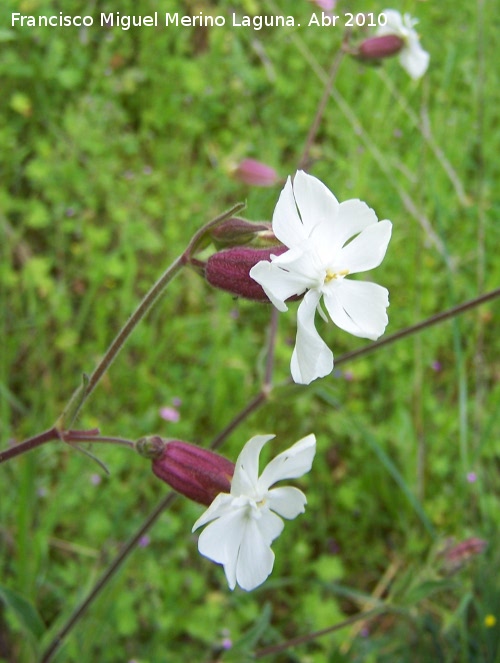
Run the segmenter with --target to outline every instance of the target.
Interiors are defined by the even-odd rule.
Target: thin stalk
[[[294,646],[307,643],[315,639],[353,625],[361,620],[368,620],[381,614],[388,611],[386,607],[380,607],[368,611],[364,611],[332,626],[316,631],[310,633],[306,635],[295,637],[277,645],[274,645],[257,650],[254,655],[254,658],[261,658],[284,651]]]
[[[157,519],[166,508],[170,506],[177,496],[174,492],[170,492],[163,498],[137,531],[126,543],[102,576],[101,576],[85,599],[79,604],[64,625],[57,633],[44,651],[39,659],[40,663],[50,663],[58,649],[63,643],[66,637],[72,629],[81,619],[90,605],[101,592],[109,581],[116,573],[132,551],[134,550],[140,539]]]
[[[247,418],[267,400],[273,388],[272,379],[274,368],[274,353],[275,347],[279,312],[273,305],[269,326],[268,341],[265,374],[261,390],[233,419],[211,442],[209,446],[212,450],[218,448],[229,435]]]
[[[38,447],[50,441],[61,440],[71,445],[80,442],[103,443],[113,444],[132,448],[136,447],[133,441],[121,437],[99,436],[99,429],[61,431],[55,427],[38,434],[0,453],[0,464]]]
[[[60,432],[54,427],[28,439],[5,450],[0,452],[0,464],[38,447],[50,441],[60,439]]]
[[[80,410],[114,360],[133,331],[162,293],[167,285],[187,262],[186,254],[182,253],[164,272],[145,296],[119,332],[90,376],[74,393],[56,424],[60,428],[64,428],[68,417],[70,426],[76,418]]]
[[[388,89],[390,93],[409,118],[413,124],[420,132],[424,140],[445,172],[454,189],[460,204],[464,207],[470,206],[471,202],[458,175],[442,150],[435,140],[431,129],[430,122],[427,112],[423,117],[421,121],[418,115],[413,110],[385,70],[382,67],[375,70],[378,75]]]
[[[228,218],[241,211],[244,207],[244,203],[238,203],[231,208],[208,223],[195,233],[184,252],[166,269],[144,297],[115,338],[90,376],[84,376],[83,384],[76,390],[56,423],[57,428],[64,429],[68,419],[70,426],[76,418],[80,410],[116,357],[131,334],[162,294],[168,284],[189,261],[194,252],[200,248],[204,242],[209,243],[209,231]]]
[[[129,448],[135,449],[135,442],[126,438],[103,436],[96,435],[96,436],[81,434],[75,432],[69,437],[65,437],[65,442],[86,442],[103,444],[102,443],[128,447]]]
[[[449,319],[474,308],[482,304],[500,297],[500,287],[496,289],[460,304],[430,317],[414,325],[405,328],[393,334],[371,344],[350,352],[345,353],[334,360],[337,367],[338,366],[349,361],[371,353],[383,347]]]
[[[359,121],[355,112],[336,88],[332,87],[329,94],[351,126],[352,130],[360,139],[373,157],[375,162],[386,177],[389,183],[397,193],[403,205],[413,218],[419,223],[429,240],[435,247],[442,257],[449,269],[453,266],[451,262],[444,243],[434,229],[430,220],[424,213],[420,211],[412,198],[404,188],[398,182],[391,165],[386,157],[380,150]],[[290,38],[309,64],[316,75],[325,86],[329,78],[311,51],[296,33],[291,33]]]
[[[304,148],[302,156],[299,161],[298,169],[306,168],[309,160],[309,154],[317,135],[335,81],[344,53],[342,48],[337,51],[327,78],[324,84],[324,92],[317,109],[315,117],[309,131]]]
[[[76,624],[80,621],[90,606],[116,573],[122,564],[133,550],[142,536],[146,533],[165,509],[169,507],[177,495],[170,492],[156,507],[136,532],[123,547],[104,574],[98,580],[88,595],[77,607],[64,625],[49,644],[42,656],[39,663],[49,663],[60,646]],[[216,436],[209,446],[213,448],[220,446],[225,439],[234,429],[266,400],[272,387],[272,375],[277,325],[277,310],[273,308],[270,323],[266,369],[266,374],[261,392],[240,412],[220,434]],[[94,441],[94,437],[87,431],[73,432],[73,439]],[[124,443],[128,446],[135,446],[131,441],[120,438],[107,438],[103,437],[98,440],[104,442]]]
[[[272,388],[272,379],[274,368],[274,355],[278,322],[279,311],[272,305],[271,318],[269,326],[268,348],[264,381],[263,388],[269,390]]]
[[[50,663],[56,651],[73,628],[84,615],[87,610],[135,547],[141,538],[176,497],[175,493],[171,493],[161,501],[139,529],[125,545],[110,566],[98,581],[84,601],[77,607],[68,620],[51,642],[43,654],[40,663]],[[447,310],[370,345],[337,358],[336,363],[338,365],[372,352],[383,346],[394,342],[494,299],[500,296],[500,288],[499,288]],[[255,657],[260,658],[321,636],[350,625],[361,619],[367,619],[384,610],[376,610],[362,613],[329,628],[291,640],[285,643],[256,651]],[[264,386],[262,391],[250,401],[217,436],[211,441],[210,448],[217,448],[233,430],[252,413],[256,410],[268,399],[269,389]],[[273,347],[275,335],[271,333],[270,338],[269,353]]]
[[[485,124],[485,101],[486,57],[485,4],[484,0],[477,0],[477,73],[475,78],[477,95],[476,104],[476,118],[474,131],[475,141],[475,162],[474,166],[475,184],[475,197],[477,209],[477,291],[482,291],[484,287],[486,270],[486,232],[487,228],[486,209],[486,180],[484,147],[486,143]],[[485,321],[478,316],[476,333],[475,356],[475,404],[474,417],[475,447],[477,448],[481,433],[484,406],[487,393],[487,387],[485,379],[485,360],[484,356],[485,340]]]

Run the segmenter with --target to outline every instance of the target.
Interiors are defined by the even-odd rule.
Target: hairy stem
[[[203,242],[209,243],[209,231],[228,218],[241,211],[244,207],[244,203],[239,203],[203,226],[193,237],[185,250],[163,273],[147,293],[121,329],[90,376],[84,376],[83,384],[76,390],[56,423],[56,427],[60,429],[65,428],[67,424],[72,425],[80,410],[116,357],[136,327],[160,297],[169,283],[188,262],[195,251],[199,249]]]
[[[88,595],[76,608],[63,626],[49,644],[42,656],[39,663],[49,663],[60,646],[76,624],[80,621],[90,606],[116,573],[122,564],[135,548],[141,537],[147,532],[164,510],[169,507],[177,495],[170,492],[155,508],[138,530],[123,547],[107,569],[96,583]],[[271,389],[271,384],[274,353],[274,346],[276,341],[277,313],[273,307],[270,323],[268,345],[268,354],[265,377],[261,392],[253,399],[248,404],[212,442],[209,447],[214,448],[219,446],[232,431],[266,400]],[[107,441],[116,440],[122,438],[103,438],[99,441]]]
[[[53,427],[5,450],[0,452],[0,464],[38,447],[50,441],[60,439],[60,432],[54,427]]]
[[[61,431],[53,427],[26,440],[0,453],[0,464],[38,447],[48,442],[58,440],[63,441],[71,445],[80,442],[103,443],[113,444],[133,448],[135,447],[134,442],[125,438],[118,437],[100,436],[98,429],[86,430],[77,430]]]
[[[148,292],[116,336],[89,378],[74,393],[56,424],[59,428],[64,428],[67,420],[72,424],[86,400],[94,390],[100,380],[112,363],[133,331],[162,293],[167,285],[180,270],[187,261],[186,254],[182,253],[165,271]]]

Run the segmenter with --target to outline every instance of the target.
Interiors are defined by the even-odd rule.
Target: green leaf
[[[239,640],[235,642],[233,647],[225,656],[225,660],[230,661],[234,660],[242,663],[246,660],[251,660],[251,653],[256,647],[259,641],[263,635],[269,628],[271,616],[271,607],[267,602],[263,608],[260,616],[256,622]]]
[[[5,587],[0,586],[0,598],[8,608],[11,608],[19,620],[24,630],[32,634],[36,640],[40,640],[45,631],[45,626],[37,610],[29,601],[19,594]]]
[[[455,582],[445,579],[443,580],[435,580],[425,581],[411,588],[405,597],[405,603],[412,605],[418,603],[423,600],[428,598],[435,593],[445,591],[449,593],[458,588]]]

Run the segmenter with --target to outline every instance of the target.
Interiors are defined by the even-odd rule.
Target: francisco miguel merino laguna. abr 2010
[[[125,31],[133,27],[158,27],[160,24],[158,11],[148,15],[126,15],[119,12],[109,13],[101,12],[97,21],[91,15],[67,15],[60,11],[58,15],[40,16],[11,12],[11,27],[83,27],[90,27],[96,25],[109,28],[118,27]],[[212,27],[221,27],[226,25],[227,20],[225,16],[219,15],[205,15],[201,12],[195,16],[182,15],[177,12],[164,14],[164,27],[193,27],[197,26]],[[259,31],[262,27],[295,26],[295,19],[291,16],[260,15],[251,17],[247,15],[239,16],[232,12],[229,24],[233,27],[249,27]]]

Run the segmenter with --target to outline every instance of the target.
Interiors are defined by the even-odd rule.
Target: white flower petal
[[[207,509],[194,524],[192,528],[192,533],[198,528],[217,518],[219,518],[232,511],[233,498],[230,494],[222,493],[218,495]]]
[[[418,21],[405,12],[404,18],[397,10],[383,10],[387,20],[386,25],[379,27],[376,32],[377,36],[396,35],[403,39],[405,45],[399,55],[399,60],[402,66],[413,79],[418,79],[425,73],[429,65],[430,55],[421,47],[418,34],[414,28]]]
[[[236,567],[236,580],[239,586],[246,591],[250,591],[264,582],[272,571],[275,556],[271,549],[269,544],[260,530],[260,521],[251,518],[248,522],[240,547]]]
[[[427,70],[431,56],[420,45],[417,35],[413,36],[409,36],[409,40],[408,47],[402,50],[399,55],[399,61],[408,74],[415,80],[423,76]]]
[[[224,565],[224,569],[230,589],[234,589],[236,581],[238,557],[242,542],[245,538],[250,519],[247,514],[248,507],[240,507],[214,521],[207,526],[199,536],[198,547],[200,553],[213,561]]]
[[[261,261],[252,267],[249,273],[250,277],[262,286],[267,296],[275,307],[281,312],[288,311],[288,306],[284,303],[287,298],[294,294],[298,285],[291,280],[287,273],[269,261]]]
[[[395,34],[404,38],[408,33],[407,29],[403,23],[403,17],[399,11],[392,9],[385,9],[382,13],[386,19],[386,24],[377,28],[376,35],[379,36],[383,36],[393,34]]]
[[[235,465],[235,469],[231,484],[231,495],[236,496],[245,495],[253,498],[257,496],[258,471],[259,467],[259,457],[262,447],[270,440],[276,436],[273,435],[256,435],[249,440],[245,445],[239,455]]]
[[[335,243],[337,248],[341,248],[346,242],[369,226],[377,223],[378,219],[373,209],[363,202],[358,199],[351,199],[340,203],[338,216]]]
[[[272,222],[273,232],[278,239],[289,248],[296,246],[300,246],[303,241],[307,238],[307,234],[298,213],[293,191],[291,178],[289,176],[286,183],[281,193],[275,208]]]
[[[269,545],[280,535],[284,528],[283,520],[269,509],[266,498],[266,505],[257,507],[258,511],[258,517],[255,518],[260,534],[265,542]]]
[[[296,174],[294,179],[293,186],[294,195],[305,230],[306,237],[309,237],[316,226],[326,221],[331,221],[336,215],[339,205],[338,201],[330,190],[318,179],[313,176],[309,175],[303,171],[299,170]],[[274,228],[274,218],[273,220],[273,230]]]
[[[287,519],[293,519],[305,511],[306,498],[303,492],[296,488],[287,486],[288,487],[281,487],[270,490],[267,495],[267,500],[269,504],[269,508],[276,512],[280,516]]]
[[[375,340],[382,335],[388,322],[386,309],[389,304],[387,289],[379,285],[369,282],[363,282],[344,279],[337,287],[324,293],[325,305],[334,323],[341,328],[356,336]]]
[[[291,371],[293,380],[297,383],[308,384],[315,379],[329,374],[333,369],[333,354],[319,335],[314,324],[315,311],[320,299],[321,293],[315,290],[310,290],[306,294],[298,309],[297,316],[297,329],[296,342],[291,361]]]
[[[316,450],[316,439],[314,434],[310,434],[297,442],[291,447],[277,456],[266,466],[258,480],[258,492],[265,492],[275,483],[281,480],[295,478],[299,477],[310,471]]]
[[[281,479],[300,476],[310,469],[315,452],[315,436],[311,434],[296,442],[291,448],[277,456],[267,467],[262,476],[265,486],[258,477],[258,466],[261,449],[274,435],[257,435],[249,440],[238,457],[230,495],[223,493],[218,495],[212,504],[196,522],[193,529],[206,524],[205,530],[199,536],[198,547],[201,554],[218,563],[223,565],[229,587],[233,590],[237,583],[245,590],[252,590],[266,580],[274,565],[274,554],[270,548],[271,544],[282,532],[284,524],[280,515],[288,519],[294,518],[305,510],[306,498],[301,491],[293,487],[282,487],[267,491],[267,482]]]
[[[273,304],[282,312],[287,310],[286,300],[293,296],[302,294],[305,290],[317,284],[320,268],[315,271],[317,266],[312,264],[311,260],[299,249],[293,249],[281,255],[273,258],[272,262],[260,261],[249,272],[250,277],[260,284]]]
[[[367,227],[356,237],[339,252],[338,261],[335,266],[339,271],[345,269],[351,274],[366,271],[377,267],[383,260],[391,237],[392,227],[391,221],[384,220]]]
[[[324,265],[332,266],[332,260],[335,264],[339,252],[347,241],[368,227],[377,223],[377,217],[374,211],[365,203],[357,199],[353,199],[340,203],[337,216],[317,226],[311,236],[311,241]]]

